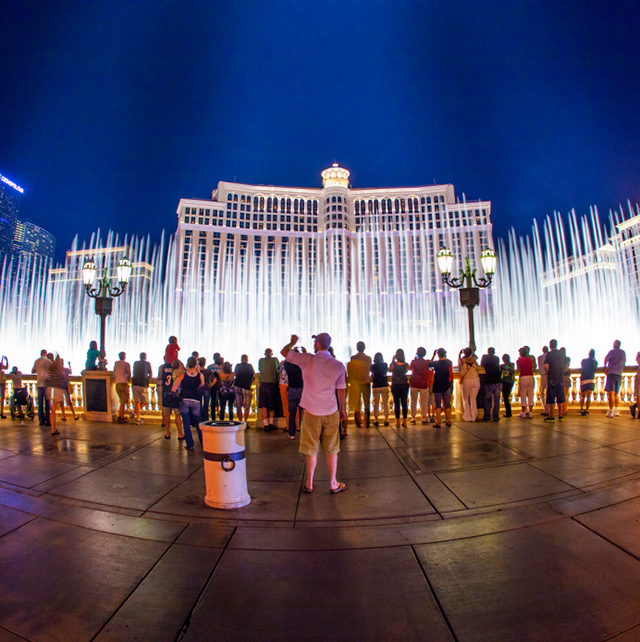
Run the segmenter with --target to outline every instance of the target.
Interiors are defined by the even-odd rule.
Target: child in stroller
[[[21,420],[20,426],[25,426],[24,418],[26,417],[33,421],[35,413],[33,401],[22,381],[22,373],[14,366],[9,375],[13,384],[13,392],[10,403],[10,409],[12,421],[18,418]]]

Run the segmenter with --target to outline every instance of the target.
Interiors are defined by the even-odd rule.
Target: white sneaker
[[[533,414],[532,412],[528,412],[527,415],[528,418],[533,418]]]
[[[138,419],[134,421],[136,422],[135,423],[139,425],[143,424],[144,423],[142,419]]]
[[[606,416],[608,417],[606,418],[610,418],[614,417],[613,410],[609,410]]]
[[[517,416],[520,418],[526,418],[526,413],[522,412]]]
[[[618,408],[614,408],[613,412],[613,416],[616,417],[620,416],[619,415],[619,411]]]

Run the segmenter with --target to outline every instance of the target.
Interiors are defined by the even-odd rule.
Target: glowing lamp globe
[[[447,276],[451,274],[453,265],[453,255],[452,251],[446,248],[442,248],[438,253],[437,257],[437,261],[438,265],[440,271],[443,276]]]

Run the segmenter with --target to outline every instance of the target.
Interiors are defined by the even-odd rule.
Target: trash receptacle
[[[222,509],[230,509],[242,507],[251,502],[247,486],[244,432],[247,423],[236,421],[208,421],[200,423],[203,439],[203,450],[206,494],[204,499],[206,504],[212,507]]]

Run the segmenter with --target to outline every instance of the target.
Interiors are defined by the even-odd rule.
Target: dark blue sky
[[[175,209],[180,197],[209,197],[219,180],[294,186],[321,186],[320,171],[335,161],[350,169],[354,188],[453,183],[459,196],[493,201],[494,236],[505,236],[511,226],[528,234],[534,217],[597,205],[602,213],[640,199],[640,145],[638,37],[640,2],[514,1],[294,1],[94,1],[49,3],[38,0],[5,0],[1,25],[0,110],[0,172],[25,188],[21,214],[56,235],[60,261],[76,233],[86,240],[97,227],[159,238],[161,229],[176,230]]]

